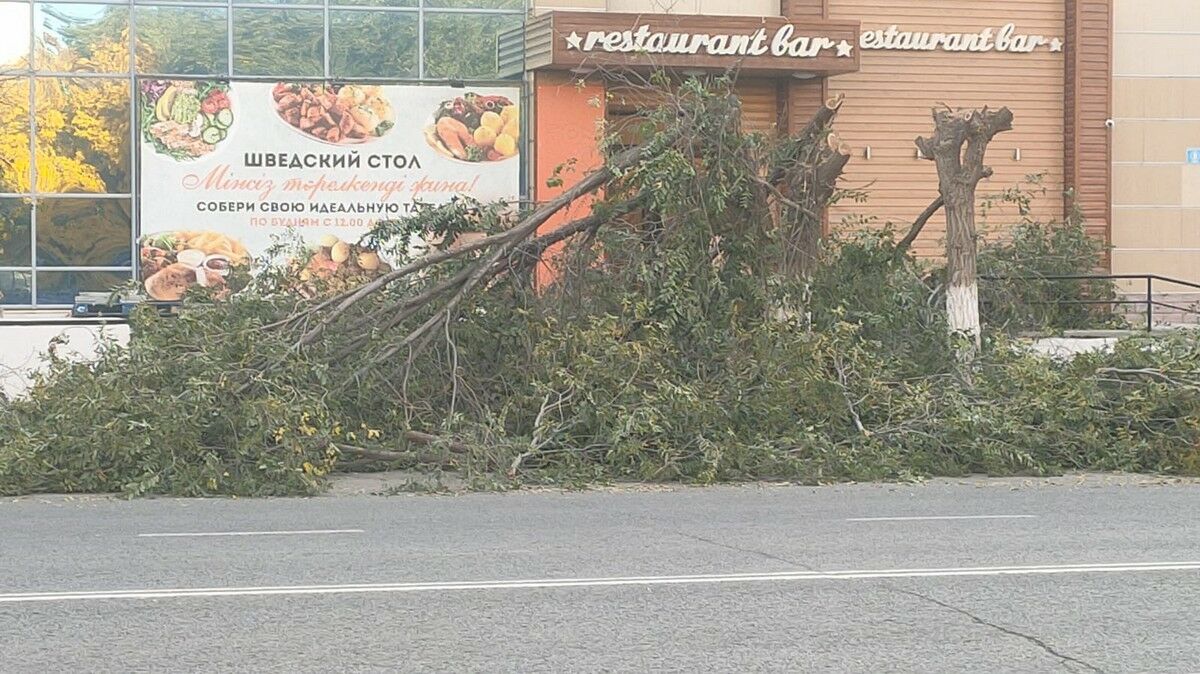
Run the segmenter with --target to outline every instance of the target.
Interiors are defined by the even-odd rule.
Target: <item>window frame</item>
[[[532,3],[522,0],[515,8],[446,7],[430,6],[430,0],[415,0],[414,6],[395,6],[347,4],[345,0],[331,0],[266,2],[249,0],[54,0],[50,2],[35,0],[0,0],[0,5],[28,5],[29,44],[24,68],[1,68],[0,76],[27,81],[29,98],[28,127],[31,163],[30,187],[28,192],[0,192],[0,198],[24,199],[30,202],[30,266],[0,266],[0,273],[30,274],[30,304],[0,303],[1,308],[63,308],[71,305],[38,303],[38,272],[118,272],[137,279],[139,257],[137,243],[141,234],[140,120],[136,103],[141,79],[156,79],[250,81],[272,81],[282,79],[297,81],[357,82],[403,85],[510,86],[521,88],[523,100],[528,90],[526,78],[428,78],[426,74],[426,16],[452,14],[518,16],[526,20]],[[129,159],[130,183],[128,191],[99,193],[58,193],[40,192],[37,183],[36,150],[36,80],[59,78],[125,80],[131,93],[129,128],[130,155]],[[124,199],[130,202],[130,266],[38,265],[37,234],[39,203],[48,199]],[[37,12],[40,5],[104,5],[127,8],[129,64],[126,71],[113,73],[69,72],[38,68],[33,61],[38,33]],[[283,75],[235,75],[234,9],[296,10],[320,11],[322,15],[322,77],[298,77]],[[148,7],[224,9],[226,46],[225,73],[175,73],[152,70],[141,71],[137,62],[137,9]],[[333,72],[331,57],[331,11],[410,13],[417,16],[417,73],[415,77],[341,76]]]

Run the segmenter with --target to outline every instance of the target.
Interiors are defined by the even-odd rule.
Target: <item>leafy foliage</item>
[[[422,346],[401,339],[442,310],[412,301],[490,260],[487,250],[450,258],[404,283],[383,287],[342,312],[326,316],[296,311],[313,304],[280,290],[278,273],[267,273],[231,301],[216,306],[197,295],[178,319],[139,315],[129,348],[110,346],[94,364],[56,359],[29,398],[0,405],[0,494],[54,491],[197,494],[309,494],[330,470],[388,465],[460,470],[477,486],[632,479],[701,482],[755,479],[823,481],[894,479],[970,473],[1043,474],[1078,468],[1200,473],[1200,342],[1191,334],[1123,341],[1113,352],[1057,361],[1033,353],[998,331],[989,335],[968,385],[959,377],[935,284],[922,263],[896,253],[890,231],[830,240],[814,277],[799,281],[779,277],[780,246],[769,224],[759,176],[774,150],[767,139],[740,131],[738,104],[724,83],[688,83],[644,124],[652,149],[605,187],[602,224],[573,238],[553,262],[556,281],[534,292],[527,260],[518,259],[484,291],[463,295],[446,327]],[[381,226],[369,236],[405,263],[415,234],[445,249],[468,231],[505,231],[514,217],[495,207],[464,203],[422,210],[410,219]],[[992,258],[1043,264],[1031,233]],[[295,339],[321,320],[333,322],[309,344]],[[618,217],[631,199],[643,208]]]
[[[8,402],[0,411],[0,494],[43,492],[119,492],[129,495],[164,493],[192,496],[217,494],[276,495],[313,492],[337,456],[324,440],[335,426],[316,388],[323,377],[321,371],[287,353],[287,347],[261,333],[259,318],[268,308],[262,300],[242,299],[230,306],[195,303],[177,318],[163,318],[149,311],[137,314],[131,326],[134,337],[127,348],[108,343],[94,362],[83,363],[49,352],[49,368],[35,384],[29,397]],[[273,364],[252,396],[235,392],[237,374],[254,358],[267,357]]]
[[[981,318],[993,328],[1011,332],[1026,331],[1055,332],[1072,329],[1091,329],[1122,326],[1123,320],[1112,301],[1117,298],[1113,282],[1104,279],[1072,278],[1099,274],[1106,251],[1104,244],[1088,233],[1081,215],[1075,212],[1062,223],[1043,223],[1029,218],[1030,192],[1027,186],[1017,186],[1000,194],[996,199],[1016,204],[1021,220],[1004,238],[981,246],[978,259],[979,274],[993,278],[983,280],[980,285]],[[1035,190],[1040,183],[1038,176],[1030,176],[1030,184]]]

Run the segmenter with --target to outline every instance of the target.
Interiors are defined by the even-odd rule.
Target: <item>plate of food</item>
[[[140,120],[143,140],[155,149],[158,155],[180,162],[193,161],[213,153],[228,136],[234,124],[234,109],[228,82],[208,81],[145,80],[140,83]]]
[[[395,114],[391,103],[384,95],[381,87],[376,85],[279,82],[272,90],[274,106],[279,118],[291,128],[307,137],[332,145],[350,145],[371,142],[387,134],[395,125]]]
[[[229,291],[228,282],[232,269],[250,264],[250,256],[244,245],[236,239],[218,232],[204,231],[175,231],[148,235],[140,242],[140,268],[144,286],[151,299],[162,301],[179,301],[192,286],[212,287],[220,294]]]
[[[290,276],[292,289],[305,297],[313,297],[324,291],[341,290],[360,285],[392,270],[392,268],[375,250],[346,241],[333,234],[326,234],[319,239],[314,246],[305,251],[304,255],[291,261]]]
[[[519,152],[520,130],[520,114],[518,105],[504,95],[485,95],[469,92],[461,96],[446,100],[439,105],[426,129],[426,140],[430,146],[444,156],[458,161],[472,163],[501,162],[517,156]]]

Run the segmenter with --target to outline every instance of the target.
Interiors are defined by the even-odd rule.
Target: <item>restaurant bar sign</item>
[[[608,53],[640,53],[650,55],[690,55],[703,54],[715,56],[770,56],[809,59],[819,56],[826,50],[835,50],[837,58],[852,57],[854,45],[845,39],[836,42],[828,37],[799,33],[796,25],[787,23],[771,32],[761,27],[753,31],[738,33],[694,33],[657,30],[645,23],[632,30],[616,31],[590,31],[583,35],[573,32],[565,38],[568,50],[588,52],[602,51]]]
[[[885,28],[863,31],[858,43],[862,49],[892,51],[922,51],[1031,53],[1041,49],[1053,52],[1061,52],[1065,44],[1060,38],[1021,32],[1013,22],[995,28],[988,27],[975,32],[938,32],[905,30],[896,24]]]
[[[542,68],[565,69],[618,67],[715,68],[736,67],[744,72],[763,74],[789,74],[798,70],[827,75],[858,71],[859,22],[853,21],[808,20],[796,22],[780,17],[758,17],[562,12],[552,12],[530,20],[521,32],[501,37],[500,53],[501,73],[521,67],[529,71]],[[512,68],[504,67],[511,59]]]
[[[501,34],[498,47],[499,68],[502,75],[515,75],[527,70],[554,69],[584,72],[609,68],[666,68],[719,70],[734,68],[746,73],[765,75],[786,75],[801,71],[821,77],[858,71],[861,51],[936,51],[954,53],[987,53],[1026,54],[1063,51],[1064,41],[1058,37],[1026,32],[1012,22],[965,32],[914,30],[898,25],[863,29],[859,22],[762,17],[572,12],[556,11],[531,19],[524,27]]]
[[[766,27],[740,32],[682,32],[646,22],[626,30],[591,30],[582,34],[574,30],[563,37],[567,50],[588,53],[660,55],[694,55],[756,57],[769,56],[811,60],[832,49],[837,58],[852,58],[856,46],[867,50],[906,51],[989,52],[1030,53],[1042,48],[1052,52],[1062,51],[1064,41],[1055,37],[1021,33],[1015,24],[1009,23],[997,28],[988,27],[975,32],[937,32],[904,30],[899,26],[863,31],[854,43],[843,38],[838,42],[807,27],[786,23],[769,31]]]
[[[155,300],[178,300],[193,284],[223,289],[231,272],[259,257],[281,239],[299,239],[292,256],[296,281],[358,282],[387,271],[387,257],[359,245],[360,237],[379,221],[406,217],[420,204],[439,204],[464,195],[481,201],[512,200],[520,195],[520,134],[519,89],[511,87],[464,88],[297,82],[239,82],[192,80],[140,80],[139,85],[141,276],[148,294]]]

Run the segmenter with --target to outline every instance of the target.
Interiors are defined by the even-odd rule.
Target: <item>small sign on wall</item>
[[[1190,164],[1200,164],[1200,148],[1190,148],[1186,151],[1187,163]]]

